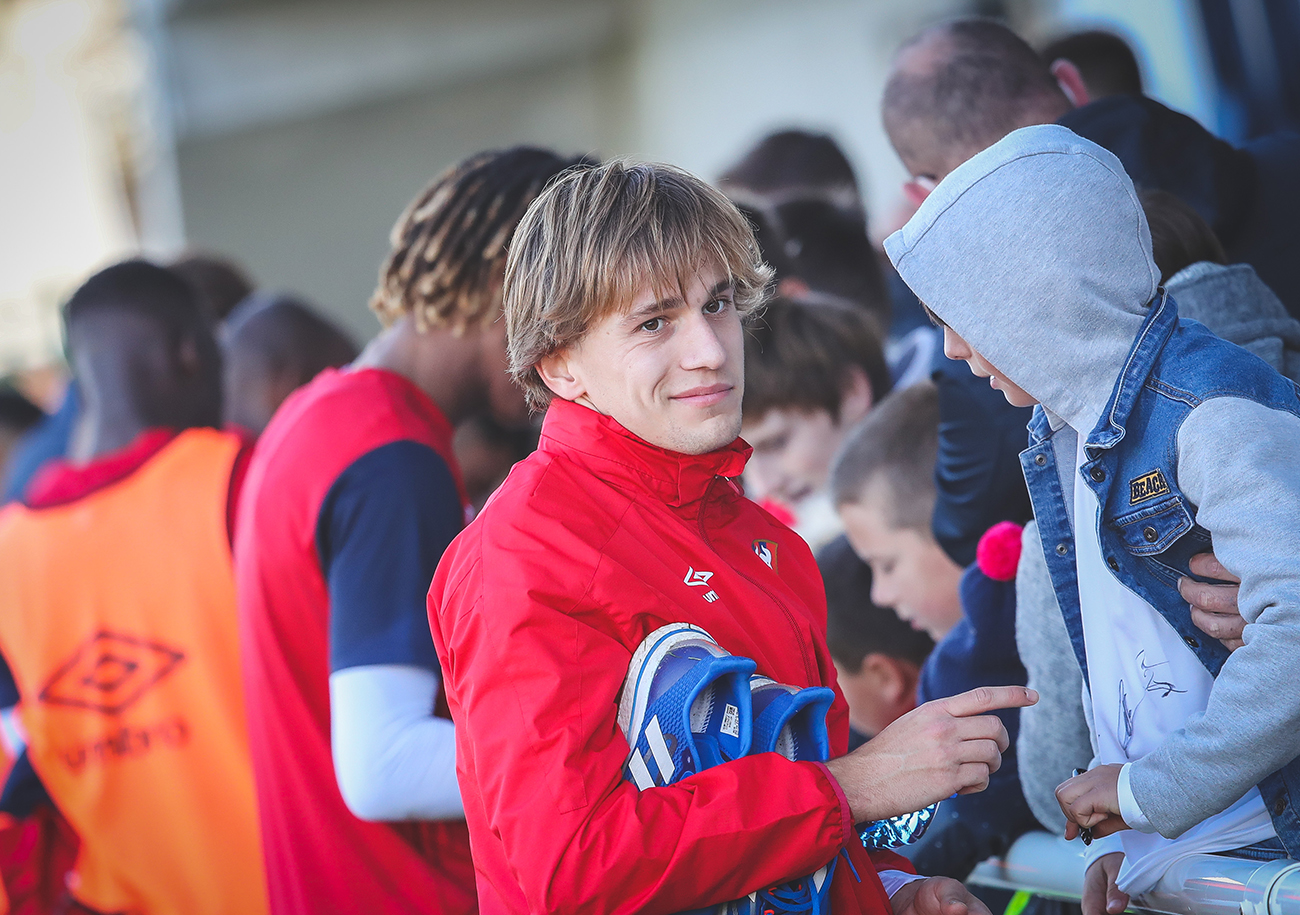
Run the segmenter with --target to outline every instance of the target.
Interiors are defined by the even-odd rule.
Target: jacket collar
[[[586,467],[601,478],[617,486],[647,490],[671,506],[678,507],[701,500],[715,477],[737,477],[742,472],[752,449],[740,438],[722,448],[700,455],[683,454],[658,447],[639,438],[612,418],[582,405],[556,398],[550,405],[543,423],[539,447],[544,452],[562,455]]]
[[[1101,417],[1089,436],[1086,445],[1090,458],[1095,459],[1098,452],[1115,447],[1124,437],[1127,420],[1144,385],[1165,345],[1178,323],[1178,312],[1174,301],[1162,287],[1150,304],[1148,314],[1137,335],[1109,400],[1102,412]]]

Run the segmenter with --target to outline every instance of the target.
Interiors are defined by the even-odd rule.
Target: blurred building
[[[1034,42],[1074,28],[1105,26],[1120,32],[1136,46],[1152,94],[1217,129],[1222,126],[1219,86],[1198,0],[680,0],[12,0],[17,7],[123,3],[129,13],[116,43],[130,50],[137,67],[132,123],[145,126],[128,155],[108,159],[120,165],[118,211],[128,242],[154,254],[172,254],[184,244],[232,255],[266,286],[294,290],[320,303],[364,340],[378,327],[365,310],[392,222],[415,191],[445,165],[478,149],[527,141],[561,150],[664,160],[712,178],[764,132],[791,125],[834,133],[854,159],[874,218],[888,219],[904,176],[880,126],[878,104],[890,57],[900,41],[935,19],[970,13],[1002,15]],[[1232,0],[1232,10],[1273,0]],[[107,259],[121,246],[104,244],[100,256]]]

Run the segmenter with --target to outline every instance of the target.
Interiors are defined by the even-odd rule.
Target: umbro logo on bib
[[[1138,504],[1168,494],[1171,490],[1162,472],[1158,469],[1131,480],[1130,481],[1130,504]]]
[[[52,675],[39,694],[40,701],[49,704],[87,709],[109,715],[116,715],[128,708],[153,686],[173,672],[185,659],[185,653],[179,649],[150,640],[101,630],[83,643],[65,663]]]

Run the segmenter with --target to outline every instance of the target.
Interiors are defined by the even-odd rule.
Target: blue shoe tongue
[[[807,688],[791,692],[778,684],[754,690],[753,700],[755,721],[752,752],[780,752],[788,758],[798,761],[823,761],[829,757],[829,742],[824,719],[834,698],[833,690],[820,687]]]
[[[701,769],[745,756],[749,752],[751,739],[748,678],[753,668],[753,662],[746,659],[726,658],[713,662],[713,666],[727,668],[727,672],[713,678],[707,687],[699,692],[690,705],[688,725],[701,760]]]

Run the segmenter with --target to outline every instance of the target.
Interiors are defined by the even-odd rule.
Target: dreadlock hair
[[[571,166],[591,163],[586,157],[562,158],[545,149],[522,146],[476,154],[445,170],[408,205],[390,233],[391,250],[379,272],[379,283],[369,305],[386,327],[408,313],[413,315],[419,330],[445,326],[457,333],[493,318],[499,312],[501,295],[497,278],[503,274],[508,242],[529,204],[553,178]]]

